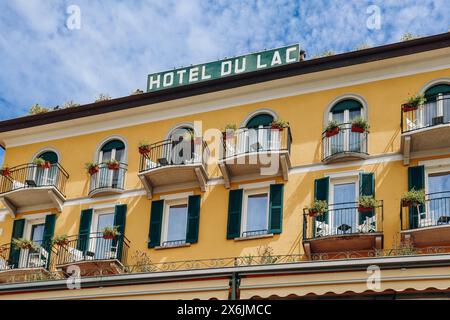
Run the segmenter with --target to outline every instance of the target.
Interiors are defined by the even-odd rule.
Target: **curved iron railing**
[[[421,228],[448,225],[450,224],[450,191],[446,191],[442,192],[439,192],[427,194],[425,202],[423,205],[413,205],[404,207],[401,202],[400,207],[400,217],[402,230],[418,229]]]
[[[90,180],[90,194],[103,189],[113,189],[124,190],[124,186],[125,176],[127,169],[127,164],[123,163],[120,163],[118,169],[109,169],[107,163],[100,163],[99,166],[99,171],[91,175]]]
[[[35,244],[35,248],[23,249],[15,247],[13,243],[10,243],[0,246],[0,271],[3,271],[15,269],[26,269],[43,268],[48,270],[52,270],[54,266],[54,258],[55,252],[52,248],[51,243],[44,244],[40,242]]]
[[[429,98],[427,102],[420,106],[415,107],[404,104],[401,108],[401,125],[402,133],[406,133],[421,129],[432,127],[437,125],[450,123],[450,94],[439,94],[439,95]]]
[[[327,131],[322,132],[322,161],[327,161],[331,158],[337,155],[354,154],[361,154],[368,155],[368,136],[370,132],[366,131],[362,133],[358,132],[352,132],[352,123],[343,123],[339,125],[339,132],[335,135],[331,136],[327,136]]]
[[[303,240],[317,239],[322,237],[346,235],[382,232],[383,224],[383,201],[378,199],[376,207],[370,209],[360,209],[357,202],[342,203],[329,205],[327,211],[321,215],[310,215],[308,208],[303,208]]]
[[[123,235],[119,235],[112,239],[105,239],[102,233],[90,233],[92,234],[81,235],[69,237],[66,243],[56,244],[54,246],[56,254],[55,261],[56,266],[87,261],[110,260],[117,260],[126,265],[130,241]]]
[[[32,163],[17,166],[9,169],[9,174],[5,175],[0,175],[0,194],[20,189],[40,187],[54,187],[65,197],[65,188],[69,175],[67,172],[59,163],[51,164],[49,168],[44,168]]]
[[[140,172],[142,172],[158,168],[168,166],[182,165],[197,164],[202,163],[206,170],[209,156],[209,150],[206,143],[195,138],[194,140],[186,140],[175,142],[169,139],[151,144],[149,148],[150,151],[146,154],[141,154],[140,161]]]
[[[290,127],[279,129],[272,128],[271,126],[262,126],[257,128],[240,128],[235,131],[231,131],[223,132],[223,151],[222,158],[225,159],[247,154],[261,152],[282,151],[286,151],[290,152],[291,150],[292,137]]]

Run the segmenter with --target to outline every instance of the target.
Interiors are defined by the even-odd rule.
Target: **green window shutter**
[[[49,266],[51,256],[52,246],[52,241],[54,234],[56,219],[56,214],[50,214],[45,217],[45,221],[43,237],[43,242],[42,247],[46,250],[48,254],[47,263],[47,267]]]
[[[327,201],[328,204],[329,202],[329,177],[324,177],[326,178],[317,179],[315,180],[314,195],[314,199],[317,200],[322,200]],[[328,212],[316,217],[317,222],[318,221],[328,221]]]
[[[282,227],[283,205],[283,198],[284,184],[274,184],[270,186],[270,200],[269,223],[268,233],[279,234],[282,232]]]
[[[114,226],[118,228],[117,229],[120,234],[121,235],[112,241],[112,245],[113,247],[117,247],[117,258],[120,262],[122,258],[123,245],[125,237],[125,229],[126,217],[127,207],[126,203],[121,205],[116,205],[115,207],[114,222]]]
[[[80,223],[78,237],[77,245],[77,249],[83,252],[85,252],[88,248],[90,237],[90,232],[93,210],[91,209],[87,209],[81,211]]]
[[[232,239],[240,237],[242,204],[243,194],[243,189],[238,189],[236,190],[231,190],[229,193],[228,217],[227,230],[227,239]]]
[[[196,243],[198,240],[199,227],[200,207],[201,198],[200,195],[189,196],[188,205],[188,219],[187,226],[186,243]]]
[[[424,166],[418,166],[414,167],[408,167],[408,191],[413,189],[417,190],[421,190],[425,188],[425,173]],[[418,227],[419,223],[418,218],[418,212],[416,207],[409,207],[409,223],[410,229],[414,229]],[[422,204],[419,208],[420,212],[424,212],[424,207]]]
[[[12,240],[14,239],[18,239],[23,237],[24,228],[25,224],[25,219],[21,219],[17,220],[14,220],[11,240],[11,244],[9,258],[9,263],[13,268],[17,268],[19,264],[20,254],[20,249],[16,248],[12,245]]]
[[[360,173],[359,176],[359,195],[362,196],[375,196],[375,191],[374,174],[372,173]],[[358,218],[359,216],[359,224],[363,224],[365,222],[366,218],[370,218],[374,216],[374,210],[371,211],[362,213],[359,213]]]
[[[156,201],[152,201],[151,210],[150,224],[149,229],[149,235],[148,248],[152,248],[160,246],[161,238],[161,232],[163,215],[164,205],[164,200],[158,200]]]
[[[120,150],[126,149],[125,148],[125,146],[123,142],[119,140],[111,140],[102,146],[101,151],[105,152],[110,151],[113,149]]]

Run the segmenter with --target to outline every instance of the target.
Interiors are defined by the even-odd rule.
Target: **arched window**
[[[436,84],[429,88],[424,92],[426,100],[426,104],[422,108],[420,117],[421,115],[423,118],[423,126],[429,126],[436,125],[450,122],[450,84],[442,83],[440,84]]]
[[[46,151],[41,153],[35,158],[41,158],[48,162],[49,162],[52,164],[54,164],[58,162],[58,156],[55,152],[51,151]]]
[[[437,97],[440,95],[446,96],[450,95],[450,84],[438,84],[428,88],[425,92],[425,96],[427,99],[427,101],[436,101]]]
[[[274,117],[270,114],[266,113],[260,113],[262,114],[258,114],[249,119],[246,125],[247,128],[257,128],[260,126],[270,126],[270,124],[274,121]]]
[[[120,140],[116,139],[106,142],[101,148],[99,154],[99,163],[106,162],[110,160],[116,160],[120,162],[124,162],[125,158],[125,144]]]
[[[345,99],[335,104],[331,109],[329,115],[329,120],[337,121],[339,123],[349,123],[357,117],[363,116],[363,108],[362,104],[358,101],[353,99]]]

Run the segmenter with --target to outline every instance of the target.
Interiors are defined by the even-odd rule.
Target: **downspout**
[[[230,296],[230,300],[238,300],[239,298],[239,293],[240,278],[238,273],[237,272],[233,272],[231,276],[230,285],[231,292]]]

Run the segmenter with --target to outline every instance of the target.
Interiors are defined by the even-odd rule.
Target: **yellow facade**
[[[256,102],[232,105],[214,110],[179,116],[176,109],[165,119],[101,130],[103,123],[95,119],[98,129],[94,132],[75,134],[44,141],[6,147],[4,163],[11,167],[30,162],[42,150],[57,150],[61,164],[70,175],[66,187],[66,201],[60,214],[56,208],[29,212],[18,212],[15,220],[31,214],[47,212],[57,213],[55,234],[78,235],[81,211],[102,204],[127,204],[125,236],[129,239],[128,263],[133,265],[132,255],[137,250],[145,252],[150,256],[152,263],[243,256],[256,253],[258,248],[265,245],[271,246],[275,255],[293,255],[305,253],[302,243],[303,209],[314,201],[314,180],[323,177],[327,174],[359,170],[374,173],[376,198],[384,201],[383,240],[383,249],[397,248],[400,240],[400,199],[408,187],[407,167],[403,162],[401,144],[401,116],[400,107],[406,98],[421,91],[424,86],[435,79],[450,79],[450,67],[427,71],[411,71],[406,75],[391,76],[383,79],[367,79],[359,83],[341,86],[338,74],[329,81],[335,82],[331,88],[299,94],[291,93],[285,96]],[[210,181],[219,181],[208,185],[204,193],[198,188],[155,194],[150,201],[143,192],[143,186],[138,176],[140,156],[137,150],[139,141],[145,139],[151,142],[163,141],[171,129],[182,123],[201,122],[203,132],[211,128],[223,130],[228,123],[235,123],[239,126],[249,114],[261,109],[269,109],[282,119],[288,120],[292,134],[292,146],[290,154],[292,168],[287,182],[280,177],[262,177],[248,181],[233,182],[230,189],[236,189],[242,184],[263,181],[274,181],[285,184],[282,229],[282,233],[267,237],[239,241],[226,239],[229,190],[220,182],[222,175],[217,164],[208,167]],[[367,117],[370,127],[368,146],[369,159],[324,164],[321,157],[322,137],[327,109],[334,100],[345,95],[351,95],[363,98],[367,105]],[[161,195],[191,191],[201,196],[201,204],[198,242],[186,247],[149,249],[147,245],[149,231],[151,200],[159,200]],[[119,137],[126,142],[126,162],[128,166],[125,179],[125,190],[124,194],[93,198],[89,198],[89,177],[84,167],[85,163],[95,161],[100,144],[110,137]],[[0,244],[10,243],[14,218],[5,212],[1,225]],[[413,166],[424,160],[449,158],[450,154],[441,152],[412,158],[409,166]],[[368,75],[373,71],[373,67],[366,71]],[[138,193],[129,195],[133,190]]]

